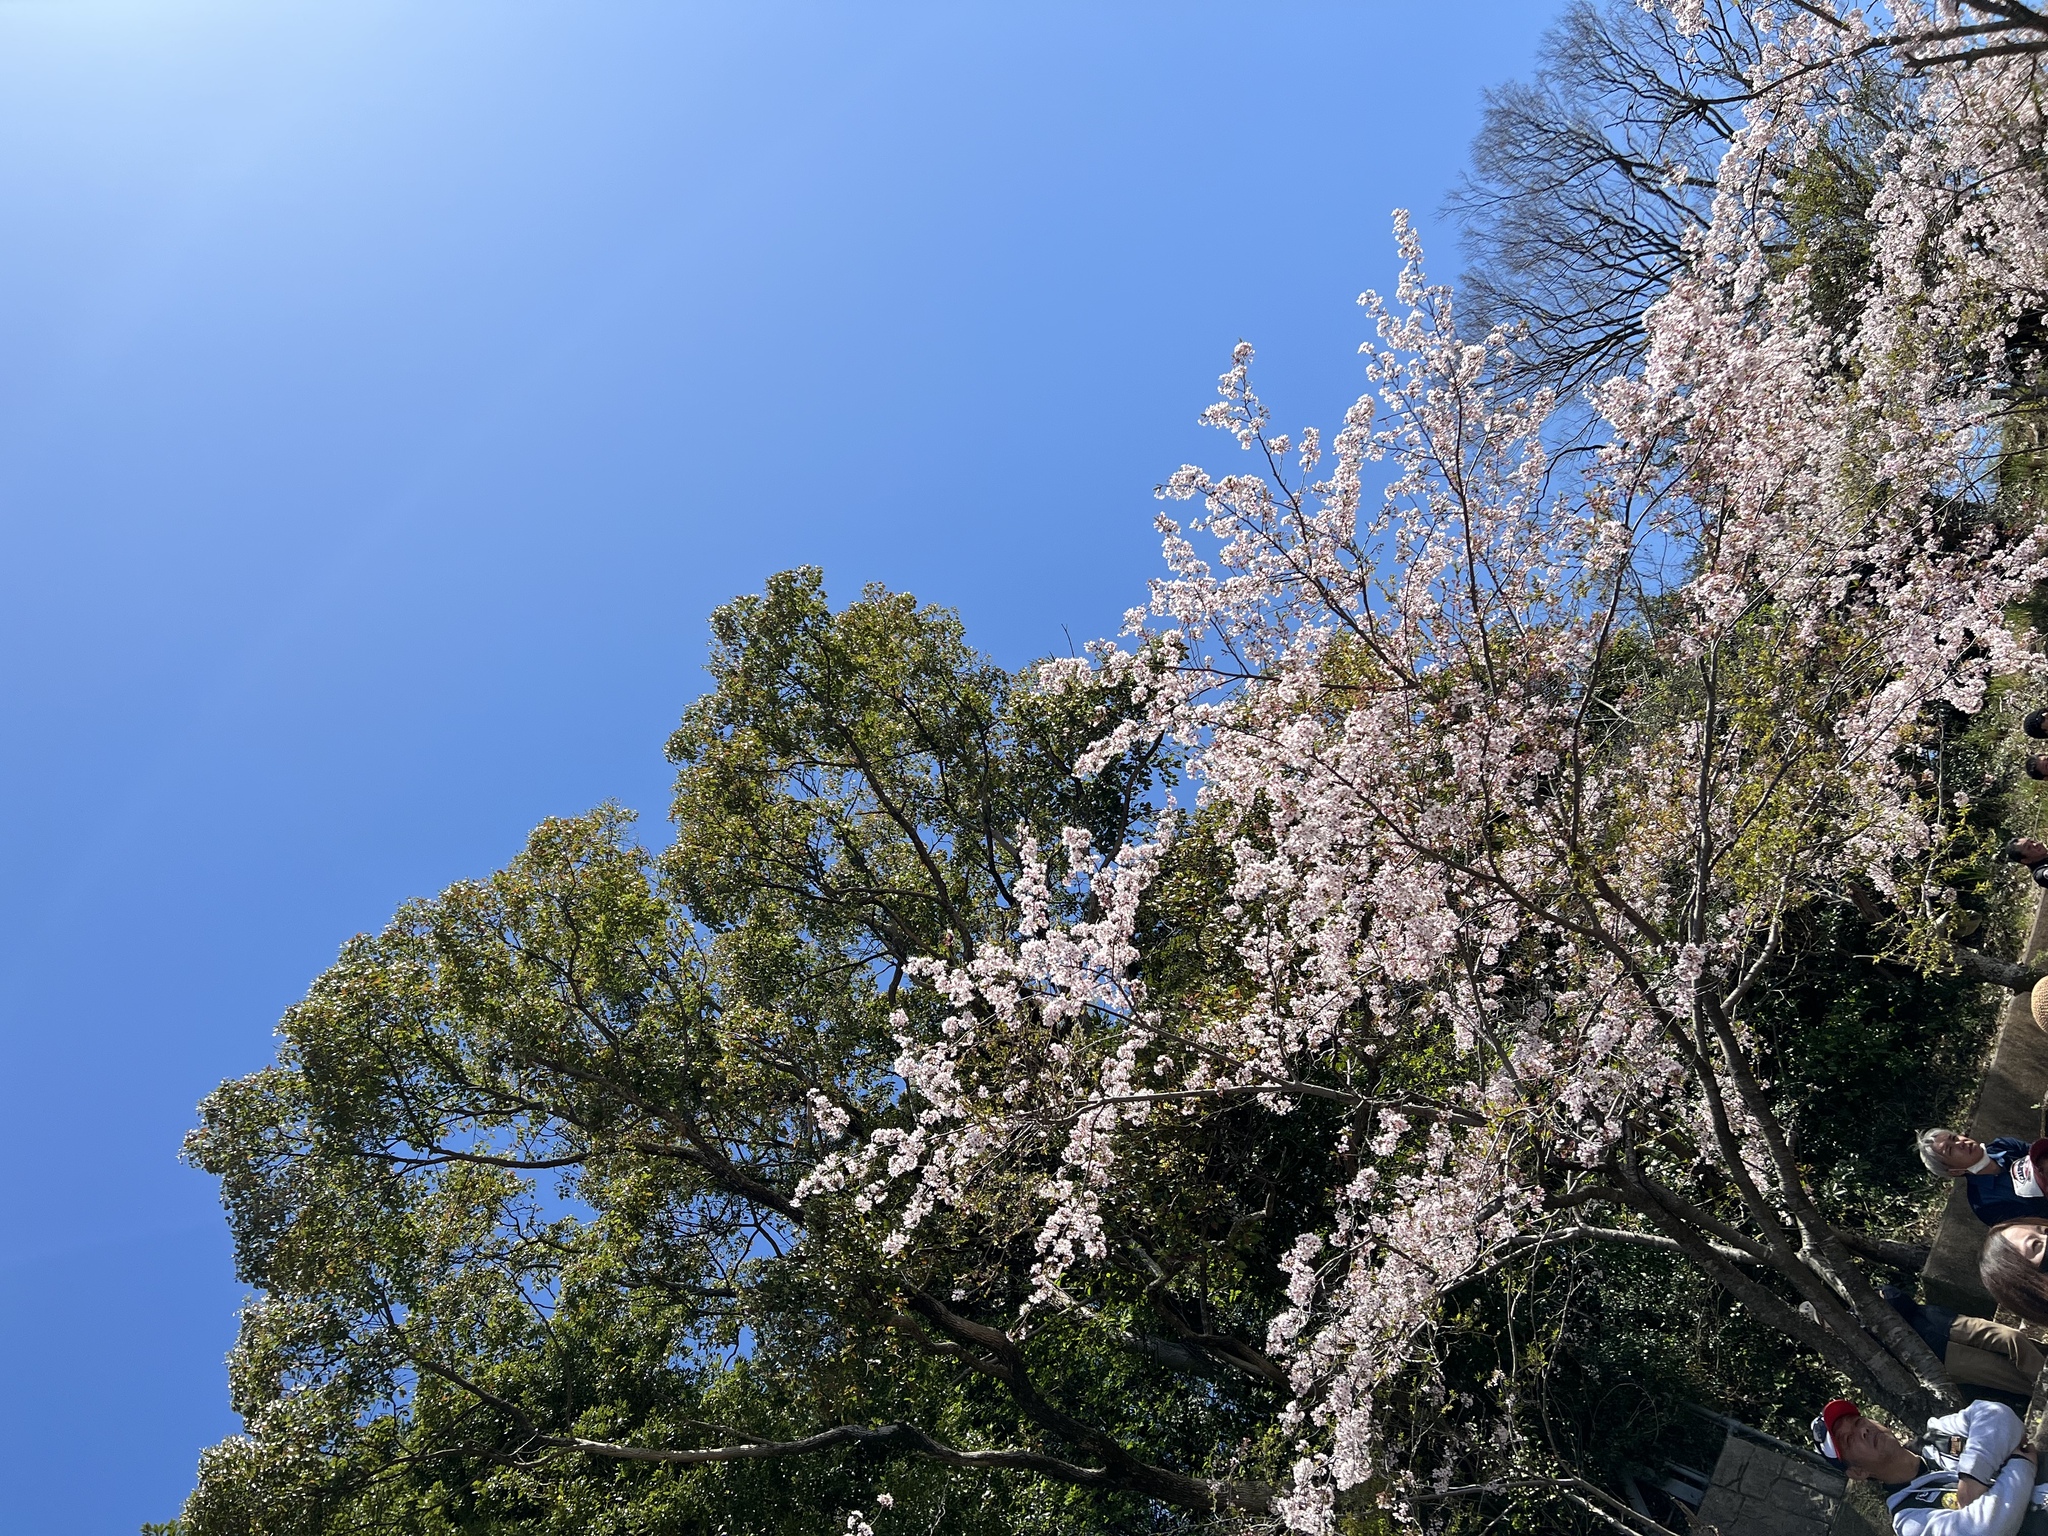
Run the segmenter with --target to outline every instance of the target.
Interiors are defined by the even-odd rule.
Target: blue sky
[[[1552,4],[787,4],[218,4],[17,0],[0,7],[0,790],[0,1054],[13,1208],[0,1258],[0,1530],[117,1533],[176,1513],[200,1447],[233,1430],[221,1365],[239,1298],[212,1184],[175,1161],[198,1097],[268,1059],[273,1022],[353,931],[379,926],[398,902],[501,863],[537,819],[617,797],[660,821],[668,729],[700,687],[708,610],[784,565],[819,563],[842,600],[874,580],[960,607],[977,642],[1012,665],[1111,629],[1156,567],[1150,488],[1179,464],[1236,451],[1193,424],[1239,336],[1254,341],[1280,424],[1335,423],[1359,386],[1357,291],[1392,284],[1390,209],[1435,210],[1462,162],[1484,86],[1525,70]],[[1455,272],[1453,245],[1429,216],[1437,271]]]

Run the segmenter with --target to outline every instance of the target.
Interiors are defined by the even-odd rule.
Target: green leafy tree
[[[714,684],[673,737],[676,841],[658,858],[634,844],[620,809],[545,823],[505,871],[405,907],[381,935],[358,937],[283,1021],[278,1063],[211,1095],[187,1155],[221,1179],[249,1304],[230,1374],[247,1433],[208,1452],[186,1521],[197,1534],[355,1529],[814,1530],[818,1513],[895,1507],[946,1529],[1154,1528],[1156,1506],[1193,1511],[1267,1496],[1231,1491],[1237,1462],[1261,1459],[1280,1373],[1251,1339],[1279,1278],[1258,1214],[1318,1188],[1319,1172],[1286,1163],[1302,1128],[1230,1111],[1192,1125],[1159,1169],[1160,1212],[1095,1310],[1119,1326],[1025,1320],[1032,1194],[1020,1186],[995,1228],[939,1224],[918,1251],[885,1261],[862,1232],[816,1222],[795,1191],[837,1136],[903,1120],[894,1035],[932,1024],[941,1000],[903,981],[918,958],[967,956],[1006,925],[1021,835],[1083,825],[1110,844],[1146,828],[1171,766],[1155,746],[1081,782],[1073,761],[1130,703],[1113,688],[1040,696],[968,649],[954,616],[877,589],[833,615],[814,571],[794,571],[714,616]],[[1164,964],[1203,976],[1198,934],[1175,931],[1213,887],[1191,872],[1153,922]]]

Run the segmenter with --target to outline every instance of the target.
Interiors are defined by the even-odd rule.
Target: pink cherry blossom
[[[1083,774],[1162,734],[1187,748],[1200,811],[1225,830],[1236,957],[1255,986],[1198,1016],[1149,996],[1137,973],[1139,908],[1174,835],[1104,851],[1077,829],[1026,855],[1011,944],[918,973],[953,1009],[935,1039],[901,1038],[900,1072],[917,1119],[848,1146],[806,1183],[886,1215],[898,1249],[992,1159],[1041,1156],[1033,1307],[1071,1305],[1070,1276],[1105,1257],[1104,1205],[1155,1121],[1198,1096],[1253,1093],[1276,1112],[1394,1040],[1438,1044],[1461,1064],[1457,1085],[1430,1102],[1370,1104],[1330,1229],[1299,1234],[1284,1263],[1289,1303],[1265,1342],[1289,1370],[1303,1449],[1282,1512],[1291,1529],[1329,1531],[1339,1493],[1378,1475],[1398,1492],[1415,1470],[1387,1464],[1378,1401],[1397,1376],[1430,1369],[1432,1331],[1444,1292],[1571,1220],[1554,1197],[1588,1179],[1625,1187],[1636,1127],[1674,1127],[1741,1192],[1743,1241],[1803,1242],[1818,1302],[1861,1307],[1864,1281],[1838,1262],[1755,1068],[1743,1003],[1797,907],[1860,880],[1912,915],[1965,798],[1928,792],[1913,745],[1933,710],[1978,711],[1992,677],[2039,677],[2044,662],[2006,614],[2048,571],[2036,508],[1993,517],[2012,404],[2040,367],[2013,343],[2048,295],[2048,222],[2039,98],[2028,59],[1936,60],[1896,85],[1897,118],[1878,154],[1869,281],[1847,321],[1819,314],[1813,274],[1790,258],[1777,187],[1817,170],[1866,73],[1888,67],[1860,13],[1819,8],[1779,18],[1688,273],[1651,309],[1646,364],[1594,393],[1607,429],[1598,452],[1560,461],[1545,438],[1559,403],[1494,387],[1511,336],[1461,334],[1450,289],[1429,283],[1414,226],[1396,218],[1400,273],[1392,300],[1366,293],[1365,390],[1333,436],[1275,433],[1240,343],[1203,419],[1232,439],[1233,473],[1183,465],[1160,487],[1164,571],[1116,644],[1044,667],[1038,686],[1056,692],[1103,673],[1132,686],[1143,713],[1097,743]],[[1091,895],[1086,919],[1061,918],[1060,885]],[[1901,28],[1939,28],[1942,16],[1901,9]]]

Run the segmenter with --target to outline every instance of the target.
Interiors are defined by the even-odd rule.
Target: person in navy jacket
[[[2015,1137],[1998,1138],[1986,1144],[1944,1127],[1921,1132],[1917,1144],[1924,1165],[1939,1176],[1964,1178],[1966,1196],[1972,1210],[1988,1227],[2023,1218],[2048,1218],[2048,1137],[2030,1144]]]

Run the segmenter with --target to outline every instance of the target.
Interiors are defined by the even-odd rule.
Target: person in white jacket
[[[1853,1478],[1866,1478],[1882,1486],[1897,1536],[2014,1536],[2032,1505],[2048,1501],[2048,1485],[2037,1492],[2035,1484],[2036,1450],[2027,1440],[2020,1417],[2007,1405],[1987,1400],[1974,1401],[1958,1412],[1928,1419],[1925,1438],[1910,1445],[1845,1399],[1830,1402],[1811,1427],[1821,1454]]]

